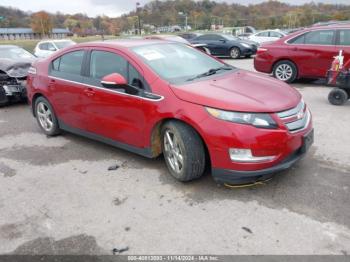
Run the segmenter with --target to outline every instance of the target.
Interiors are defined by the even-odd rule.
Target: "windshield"
[[[162,78],[172,83],[179,83],[184,82],[199,75],[207,72],[211,70],[226,66],[226,64],[215,59],[207,55],[202,52],[184,44],[166,43],[168,44],[158,44],[134,47],[132,51],[138,55],[148,65]],[[218,73],[223,73],[224,71],[220,72]]]
[[[25,50],[21,48],[17,47],[11,47],[9,48],[0,48],[0,58],[13,59],[27,59],[34,58],[34,56],[32,54]]]
[[[64,48],[75,44],[75,42],[71,41],[62,41],[58,42],[55,42],[55,46],[56,45],[58,49],[62,49]]]

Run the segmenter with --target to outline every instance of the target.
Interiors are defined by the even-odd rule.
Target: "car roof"
[[[74,41],[70,39],[45,39],[43,40],[42,40],[38,43],[53,42],[61,42],[70,41]]]
[[[163,40],[149,39],[114,39],[116,40],[98,41],[81,43],[74,46],[77,47],[89,47],[93,46],[106,47],[116,47],[120,48],[127,49],[131,47],[143,46],[157,44],[164,44],[168,43],[177,44],[176,42]]]

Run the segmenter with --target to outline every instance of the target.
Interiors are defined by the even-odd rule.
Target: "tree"
[[[52,23],[50,15],[44,11],[39,11],[41,12],[34,13],[31,18],[31,25],[33,32],[41,34],[42,37],[46,35],[49,35],[52,31]]]

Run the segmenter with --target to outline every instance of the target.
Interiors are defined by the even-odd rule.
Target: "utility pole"
[[[187,13],[182,12],[178,12],[178,13],[180,16],[184,16],[185,18],[185,32],[187,32],[188,26],[188,17]]]
[[[140,36],[141,34],[141,24],[139,10],[140,3],[138,2],[136,2],[136,10],[138,21],[138,32]]]

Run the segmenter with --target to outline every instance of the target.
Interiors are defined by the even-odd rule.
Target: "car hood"
[[[205,79],[200,81],[196,81],[181,85],[170,85],[173,91],[178,98],[185,101],[219,109],[246,112],[277,112],[289,109],[295,107],[299,102],[302,96],[295,89],[287,84],[280,81],[264,75],[243,70],[238,70],[233,72],[213,76],[209,79]]]
[[[246,39],[242,40],[239,42],[244,43],[245,43],[249,45],[256,45],[254,46],[258,45],[258,43],[254,41],[250,40],[244,40]]]
[[[5,73],[11,77],[20,78],[27,76],[29,67],[30,67],[32,63],[36,60],[35,58],[21,59],[14,59],[0,58],[0,70],[5,72]]]

